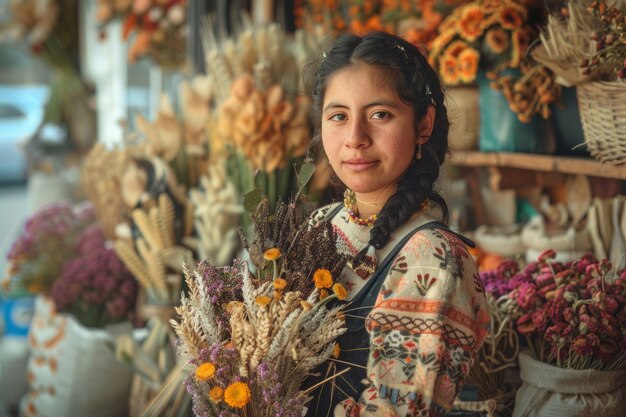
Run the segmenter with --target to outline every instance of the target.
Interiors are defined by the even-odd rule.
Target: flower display
[[[453,86],[473,83],[476,79],[479,70],[486,72],[494,77],[502,71],[512,68],[518,68],[534,35],[534,31],[529,21],[529,13],[527,8],[514,0],[477,0],[458,7],[439,25],[439,32],[431,45],[430,60],[446,85]]]
[[[529,263],[522,269],[510,262],[504,263],[494,272],[480,274],[486,283],[486,287],[507,300],[509,313],[516,321],[516,330],[526,338],[528,345],[539,360],[558,367],[580,369],[621,370],[626,368],[626,270],[615,271],[608,260],[599,261],[589,254],[575,261],[566,263],[554,262],[555,252],[550,250],[540,255],[537,261]]]
[[[100,226],[96,224],[85,229],[78,237],[75,247],[75,257],[66,261],[58,279],[54,281],[49,294],[54,301],[57,311],[71,314],[86,327],[100,327],[126,320],[131,318],[137,296],[137,282],[120,260],[113,249],[106,247],[104,234]]]
[[[192,397],[194,413],[199,417],[233,415],[262,416],[287,415],[301,415],[309,398],[302,384],[318,365],[330,359],[337,348],[335,339],[346,331],[341,306],[332,306],[332,300],[345,298],[346,290],[338,284],[333,284],[333,274],[343,269],[348,259],[335,251],[336,234],[328,221],[313,226],[308,223],[308,211],[296,200],[278,204],[273,211],[265,197],[252,213],[254,235],[250,245],[244,237],[244,245],[249,252],[255,271],[254,275],[244,260],[236,259],[230,267],[215,267],[202,260],[194,271],[184,271],[189,291],[176,309],[181,320],[171,322],[179,338],[178,350],[189,371],[185,384]],[[319,280],[325,287],[334,289],[332,295],[320,297]],[[312,241],[315,255],[305,256],[301,250],[306,241],[307,248]]]
[[[134,34],[128,49],[128,59],[132,62],[143,56],[149,56],[158,64],[164,67],[180,67],[185,61],[185,45],[187,33],[186,19],[187,5],[186,0],[159,0],[155,1],[147,0],[98,0],[98,7],[96,13],[96,18],[99,23],[104,24],[115,18],[123,19],[123,36],[127,41]]]
[[[445,17],[451,13],[454,8],[467,0],[378,0],[374,1],[354,0],[311,1],[298,1],[295,8],[296,26],[301,27],[320,25],[331,28],[337,32],[347,30],[359,34],[374,30],[382,30],[397,34],[413,44],[429,45],[437,34],[437,27]]]
[[[95,214],[91,205],[75,206],[68,202],[62,201],[49,204],[36,211],[25,223],[22,232],[14,242],[7,256],[8,264],[7,273],[2,283],[3,290],[10,293],[26,292],[33,294],[46,294],[62,272],[64,263],[75,256],[75,246],[82,231],[88,226],[95,223]],[[79,246],[90,244],[82,242]]]

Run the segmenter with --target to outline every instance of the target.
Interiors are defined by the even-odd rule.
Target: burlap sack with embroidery
[[[520,377],[523,383],[516,394],[513,417],[623,417],[626,409],[626,371],[573,370],[556,367],[536,360],[528,352],[521,352],[519,356],[520,370]]]

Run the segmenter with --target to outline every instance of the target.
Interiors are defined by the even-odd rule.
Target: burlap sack
[[[556,367],[536,360],[528,352],[521,352],[519,356],[520,374],[523,383],[516,393],[513,417],[623,417],[626,412],[626,371],[573,370]]]
[[[20,417],[125,417],[128,413],[128,399],[132,374],[130,367],[118,361],[110,347],[119,331],[126,331],[125,326],[105,329],[93,329],[84,327],[72,316],[65,314],[57,314],[54,310],[54,304],[50,299],[38,297],[35,304],[35,313],[28,336],[31,353],[27,369],[28,391],[22,400],[20,406]],[[128,324],[128,331],[132,330]]]

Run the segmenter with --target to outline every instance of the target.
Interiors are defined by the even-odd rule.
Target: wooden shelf
[[[626,181],[626,166],[616,166],[602,163],[593,159],[581,157],[570,157],[534,154],[500,152],[496,153],[473,151],[464,151],[452,150],[449,159],[450,163],[457,166],[476,167],[487,167],[491,166],[515,168],[521,169],[568,174],[580,174],[590,176],[621,179]]]

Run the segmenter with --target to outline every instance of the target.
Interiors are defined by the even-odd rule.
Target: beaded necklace
[[[344,193],[344,206],[348,214],[349,220],[356,224],[363,226],[372,226],[377,219],[377,215],[376,213],[365,219],[360,218],[358,214],[358,209],[356,203],[356,195],[354,191],[347,189]]]

